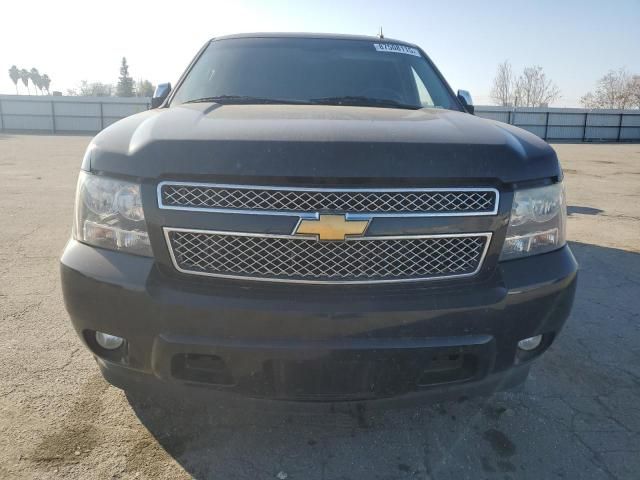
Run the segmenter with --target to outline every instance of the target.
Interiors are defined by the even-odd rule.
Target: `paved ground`
[[[640,145],[556,145],[566,171],[570,210],[569,235],[582,269],[575,311],[558,341],[535,367],[523,391],[425,407],[383,412],[360,410],[333,413],[289,414],[225,405],[195,410],[180,408],[168,413],[128,397],[104,383],[90,355],[82,348],[70,326],[61,301],[57,262],[70,230],[73,192],[79,163],[88,137],[0,136],[0,366],[0,478],[122,478],[305,479],[355,479],[572,478],[591,479],[640,478],[640,213]]]

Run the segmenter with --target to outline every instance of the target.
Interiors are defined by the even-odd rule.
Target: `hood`
[[[90,159],[91,170],[145,178],[155,178],[249,181],[288,181],[296,180],[317,183],[358,183],[373,178],[386,183],[452,183],[452,181],[517,182],[560,176],[560,171],[555,153],[548,144],[532,134],[512,126],[463,113],[439,109],[408,110],[385,108],[307,105],[225,105],[202,103],[148,111],[124,119],[107,128],[94,139]]]

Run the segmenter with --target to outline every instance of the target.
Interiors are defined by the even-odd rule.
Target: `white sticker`
[[[383,52],[398,53],[411,55],[421,57],[420,52],[415,48],[404,46],[406,45],[384,43],[382,44],[375,43],[374,46],[377,51]]]

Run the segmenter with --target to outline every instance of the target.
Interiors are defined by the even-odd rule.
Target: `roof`
[[[384,37],[386,38],[381,39],[377,36],[355,35],[339,34],[317,33],[311,33],[281,32],[257,32],[253,33],[244,33],[220,36],[212,38],[211,41],[227,39],[242,38],[298,38],[321,39],[352,40],[357,40],[381,42],[390,42],[418,48],[418,46],[414,44],[400,40]]]

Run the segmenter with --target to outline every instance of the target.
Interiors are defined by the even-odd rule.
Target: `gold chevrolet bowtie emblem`
[[[345,240],[346,236],[351,235],[362,235],[367,229],[369,222],[368,220],[351,221],[346,219],[345,215],[333,214],[320,214],[318,220],[310,220],[304,219],[299,222],[295,232],[296,235],[315,235],[321,240]]]

